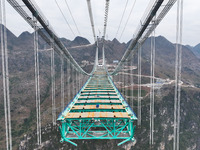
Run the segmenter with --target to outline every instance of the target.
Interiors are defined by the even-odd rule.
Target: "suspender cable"
[[[83,75],[84,74],[80,73],[80,89],[83,85],[83,81],[84,77],[83,79]]]
[[[60,57],[61,61],[61,111],[65,110],[64,109],[64,100],[65,96],[64,89],[64,59],[63,54],[62,52]]]
[[[155,98],[154,94],[155,90],[154,92],[155,78],[155,31],[154,29],[151,39],[151,65],[150,78],[151,76],[150,81],[151,86],[150,93],[150,145],[153,145],[154,143],[154,98]]]
[[[129,105],[131,105],[130,96],[130,59],[127,63],[127,87],[128,85],[127,90],[127,96],[129,96]]]
[[[89,0],[87,0],[88,9],[89,13],[90,20],[92,29],[94,39],[95,43],[97,39],[96,38],[95,30],[93,17],[91,5],[91,1]]]
[[[71,16],[76,28],[79,35],[81,35],[77,25],[71,11],[69,6],[67,2],[67,0],[65,0],[65,3],[68,9],[68,11],[69,11]]]
[[[55,2],[60,11],[60,12],[62,15],[65,21],[73,35],[75,36],[74,32],[71,27],[66,18],[59,5],[57,1],[58,0],[55,0]]]
[[[105,10],[104,23],[103,37],[104,38],[105,37],[107,24],[108,16],[109,4],[110,0],[106,0]]]
[[[123,91],[124,89],[123,93],[125,98],[125,65],[124,63],[123,70],[124,68],[123,73]]]
[[[73,65],[71,65],[71,77],[72,83],[71,87],[72,89],[71,91],[72,95],[72,99],[74,95],[74,79],[73,81],[74,74]]]
[[[98,62],[98,56],[99,58],[98,53],[98,45],[99,47],[98,43],[98,39],[97,38],[96,46],[96,50],[95,61],[95,65],[94,66],[96,70],[96,66],[97,67],[99,63]]]
[[[124,72],[123,72],[123,69],[121,70],[122,71],[121,73],[122,73],[122,93],[124,97]],[[124,67],[124,64],[123,64]],[[122,68],[123,68],[123,67]]]
[[[123,95],[123,76],[122,69],[120,73],[121,75],[121,92]]]
[[[102,52],[103,60],[102,65],[105,66],[106,66],[105,59],[105,52],[104,41],[103,39],[103,43]]]
[[[79,90],[79,72],[77,70],[77,93]]]
[[[180,39],[179,44],[179,63],[178,67],[179,71],[178,77],[179,75],[178,80],[179,78],[178,84],[179,82],[178,87],[178,104],[177,117],[178,115],[177,122],[177,150],[179,150],[179,140],[180,124],[180,102],[181,98],[180,100],[181,96],[181,78],[182,62],[182,30],[183,24],[182,26],[183,22],[183,0],[181,0],[180,5],[180,23],[179,27],[180,25],[179,38],[180,36],[179,41]]]
[[[121,88],[119,86],[119,79],[120,81],[119,77],[119,73],[117,73],[117,88]]]
[[[71,75],[72,83],[72,99],[74,97],[75,93],[75,83],[74,79],[75,75],[74,66],[72,64],[72,77]]]
[[[126,84],[125,89],[125,96],[127,100],[128,92],[126,87],[128,87],[128,81],[127,83],[128,77],[127,73],[129,72],[125,72],[127,69],[128,63],[128,59],[125,64],[125,71],[124,69],[125,77],[125,86]]]
[[[77,77],[77,70],[75,68],[75,92],[74,97],[76,94],[78,85],[77,87],[77,80],[78,82]]]
[[[79,80],[79,75],[80,75],[78,71],[77,74],[77,92],[78,92],[80,88],[80,84],[78,83],[80,83]]]
[[[67,70],[67,75],[68,73],[67,80],[68,78],[67,82],[68,80],[67,84],[68,82],[68,89],[67,87],[68,91],[68,102],[70,102],[71,98],[71,87],[70,83],[71,79],[71,66],[69,60],[67,60],[68,67]]]
[[[124,68],[124,94],[126,98],[126,72],[125,74],[126,68],[125,68],[127,63],[126,61]]]
[[[127,71],[128,75],[127,82],[128,87],[127,91],[129,99],[129,104],[131,107],[131,96],[130,98],[131,94],[130,91],[131,93],[131,87],[130,89],[131,85],[131,81],[130,78],[131,80],[130,75],[131,77],[130,73],[131,75],[130,66],[130,59],[128,62]]]
[[[153,84],[152,86],[153,82],[152,84],[153,80],[152,82],[153,79],[152,74],[152,59],[153,55],[152,57],[153,53],[153,43],[152,45],[153,41],[152,43],[153,39],[153,35],[152,34],[151,41],[151,62],[150,66],[151,64],[150,71],[150,139],[149,140],[150,148],[151,150],[152,140],[152,90],[153,86],[152,88]]]
[[[76,86],[75,88],[75,82],[76,78],[75,69],[73,65],[72,66],[72,72],[73,86],[73,92],[72,97],[76,96],[75,95],[75,90]],[[75,77],[75,81],[74,79]]]
[[[80,72],[78,72],[78,82],[79,80],[78,85],[79,85],[78,87],[79,91],[81,87],[80,78]]]
[[[39,72],[39,58],[38,43],[38,34],[37,25],[37,21],[35,20],[34,41],[34,47],[35,63],[35,78],[36,94],[36,110],[37,126],[37,144],[40,145],[41,145],[41,125],[40,110],[40,87]]]
[[[138,125],[141,125],[141,53],[142,47],[141,49],[141,44],[139,44],[138,55]]]
[[[177,17],[176,34],[176,52],[175,69],[175,87],[174,104],[174,135],[173,150],[179,150],[179,139],[180,121],[180,106],[181,88],[181,70],[182,64],[181,66],[182,60],[182,29],[183,11],[183,0],[178,0],[177,3]]]
[[[78,73],[76,69],[75,72],[75,96],[78,90]]]
[[[132,106],[131,104],[133,110],[133,103],[134,97],[133,99],[134,95],[134,87],[133,74],[133,59],[131,59],[131,67],[130,65],[131,69],[131,83],[130,81],[131,85],[131,98]]]
[[[74,67],[74,97],[76,94],[76,82],[77,78],[76,73],[76,69]]]
[[[75,96],[78,90],[78,71],[76,69],[76,83],[75,87],[76,85]]]
[[[2,66],[3,84],[4,102],[4,107],[5,119],[6,137],[6,146],[7,150],[12,150],[12,141],[11,126],[11,122],[10,105],[10,100],[9,77],[8,62],[8,58],[7,41],[6,24],[6,15],[5,0],[1,0],[0,3],[0,20],[1,28],[0,26],[1,38],[1,46],[2,62]],[[4,23],[4,28],[3,26]]]
[[[81,74],[81,80],[82,78],[81,82],[82,80],[81,85],[82,87],[84,84],[84,76],[85,75]]]
[[[54,56],[55,58],[54,49],[54,41],[52,38],[52,44],[51,59],[51,78],[52,92],[52,121],[54,126],[56,123],[56,115],[55,100],[55,64],[54,60],[55,62]]]
[[[126,0],[125,8],[124,8],[122,16],[117,30],[115,37],[116,38],[118,34],[122,21],[124,17],[124,16],[127,6],[129,0]]]
[[[120,35],[119,41],[120,40],[125,30],[131,15],[136,2],[136,0],[134,0],[131,10],[127,19],[124,27],[121,34]]]

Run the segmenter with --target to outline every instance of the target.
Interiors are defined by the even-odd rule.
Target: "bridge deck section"
[[[126,101],[115,86],[111,79],[108,75],[105,69],[98,69],[89,79],[79,92],[74,98],[71,102],[59,116],[58,119],[62,124],[62,128],[60,128],[62,139],[61,137],[61,141],[65,141],[69,142],[74,145],[77,145],[69,140],[76,139],[125,139],[125,141],[134,140],[134,132],[133,121],[137,119],[134,113]],[[119,145],[123,143],[122,141]]]

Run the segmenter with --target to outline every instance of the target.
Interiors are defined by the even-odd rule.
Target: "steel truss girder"
[[[78,145],[70,140],[80,139],[84,140],[89,139],[123,139],[125,140],[118,144],[118,146],[126,142],[131,140],[133,141],[135,140],[133,136],[134,136],[135,126],[133,126],[133,119],[125,118],[95,118],[97,119],[91,118],[80,118],[74,119],[66,119],[62,121],[62,127],[59,127],[61,134],[61,142],[62,142],[66,141],[76,146]]]

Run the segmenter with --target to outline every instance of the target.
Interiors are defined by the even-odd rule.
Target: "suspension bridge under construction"
[[[97,67],[93,74],[78,93],[73,100],[65,109],[59,116],[58,120],[62,122],[62,129],[60,128],[61,133],[62,137],[62,141],[66,141],[71,143],[76,146],[78,146],[69,140],[74,139],[124,139],[126,140],[118,144],[120,145],[129,140],[134,140],[134,136],[133,138],[135,127],[133,126],[133,122],[138,119],[126,101],[115,86],[111,79],[108,75],[104,67]]]
[[[154,144],[154,88],[155,48],[155,29],[177,1],[177,37],[176,56],[175,89],[174,112],[174,139],[173,150],[179,150],[179,144],[180,109],[180,91],[181,71],[181,55],[182,29],[182,14],[183,4],[182,0],[151,0],[136,30],[132,39],[123,56],[116,67],[113,72],[109,72],[106,64],[105,45],[105,39],[109,10],[110,0],[105,0],[105,11],[103,35],[101,38],[102,45],[102,63],[99,62],[99,41],[96,35],[92,7],[90,0],[86,0],[90,19],[91,26],[96,48],[96,52],[93,69],[91,73],[85,72],[75,60],[60,39],[34,0],[6,0],[34,30],[34,43],[35,65],[35,78],[36,100],[37,140],[37,144],[41,145],[42,141],[41,134],[40,82],[39,63],[39,50],[38,46],[39,40],[39,35],[49,45],[51,54],[51,68],[52,102],[52,121],[54,125],[58,121],[60,125],[61,142],[67,142],[77,146],[72,140],[103,139],[122,139],[118,146],[129,141],[135,141],[135,137],[134,133],[136,128],[136,123],[141,127],[141,68],[141,48],[146,39],[151,35],[151,74],[150,107],[150,145]],[[9,81],[7,39],[5,30],[6,24],[5,0],[1,0],[1,24],[5,24],[3,28],[1,25],[1,42],[4,97],[5,120],[6,132],[6,145],[7,149],[12,149],[11,117],[10,112]],[[114,76],[118,75],[126,65],[131,66],[135,54],[138,53],[138,100],[137,113],[134,112],[133,107],[126,99],[122,92],[118,90],[113,81]],[[76,76],[85,76],[87,80],[84,84],[78,83],[79,86],[72,95],[73,97],[66,107],[64,105],[64,62],[66,60],[71,72],[76,72],[74,75],[75,82],[78,82]],[[55,87],[55,72],[54,51],[61,57],[61,105],[62,111],[57,118],[56,114]],[[66,22],[67,20],[56,1],[58,7]],[[122,19],[125,14],[123,12]],[[68,71],[67,75],[71,74]]]

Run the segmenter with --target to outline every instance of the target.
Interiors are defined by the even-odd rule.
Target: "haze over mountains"
[[[200,43],[198,44],[197,45],[193,47],[188,45],[187,46],[199,59],[200,57]]]
[[[9,61],[10,83],[11,104],[12,126],[13,143],[14,147],[13,149],[18,149],[20,142],[26,139],[23,135],[29,134],[31,138],[30,142],[25,140],[26,144],[22,149],[32,149],[36,147],[34,142],[35,138],[35,132],[33,132],[36,126],[35,111],[34,59],[33,42],[33,33],[24,32],[17,38],[11,31],[7,30],[8,39]],[[199,127],[200,121],[199,115],[200,103],[200,91],[198,87],[200,87],[200,61],[199,57],[200,47],[199,43],[196,47],[188,46],[183,46],[182,69],[182,79],[185,85],[194,85],[196,88],[183,89],[182,93],[181,112],[181,139],[182,143],[180,148],[184,149],[188,148],[192,150],[200,149],[200,131]],[[48,141],[46,145],[44,143],[46,149],[73,148],[73,147],[67,144],[59,144],[60,137],[57,128],[52,128],[51,124],[45,125],[51,121],[51,94],[50,71],[50,51],[41,51],[39,55],[40,63],[41,104],[43,135],[43,142]],[[155,149],[162,148],[163,144],[165,149],[171,149],[172,139],[170,136],[173,132],[173,86],[171,87],[164,87],[161,91],[164,97],[160,98],[156,97],[156,102],[155,106],[156,110],[156,121],[155,140],[156,144]],[[155,73],[157,77],[174,79],[175,45],[162,36],[158,36],[156,39],[156,62]],[[83,66],[86,71],[91,72],[96,50],[95,45],[90,43],[88,40],[82,37],[77,37],[72,41],[62,38],[61,39],[72,55],[79,64]],[[148,144],[148,133],[149,128],[148,115],[149,100],[147,96],[143,102],[142,112],[144,112],[142,120],[144,126],[136,129],[136,138],[137,142],[136,146],[130,149],[145,149]],[[105,42],[105,46],[106,60],[109,65],[114,60],[120,60],[128,45],[128,43],[120,43],[116,38],[111,41],[109,40]],[[94,141],[79,142],[81,150],[108,149],[114,149],[119,150],[126,149],[123,147],[117,147],[116,145],[118,141],[100,141],[102,140],[93,142]],[[148,38],[142,48],[142,75],[149,75],[150,71],[150,38]],[[60,104],[60,60],[58,55],[56,53],[55,61],[56,67],[56,94],[57,108]],[[0,101],[0,134],[4,135],[4,126],[3,99],[1,98]],[[41,38],[39,41],[39,48],[42,50],[48,47]],[[4,145],[4,136],[0,137],[0,145]],[[102,44],[100,41],[99,48],[99,56],[102,57],[101,50]],[[135,54],[134,61],[134,65],[137,66],[137,57]],[[84,66],[83,60],[88,60],[88,64]],[[65,73],[65,83],[68,78]],[[1,92],[0,93],[0,98],[3,97]],[[137,112],[136,107],[134,107],[134,111]],[[66,98],[67,96],[67,86],[66,88]],[[60,111],[62,110],[57,110],[57,115]],[[2,76],[0,82],[2,85]],[[0,91],[2,90],[2,86],[0,86]],[[136,69],[134,73],[138,73]],[[66,105],[69,100],[66,100]],[[1,64],[0,66],[0,73],[1,71]],[[134,105],[137,104],[135,100]]]

